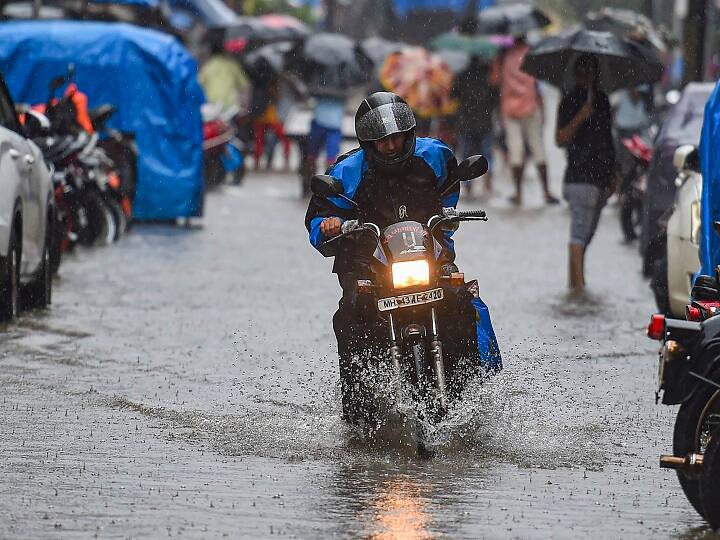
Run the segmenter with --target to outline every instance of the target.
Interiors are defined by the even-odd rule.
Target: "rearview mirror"
[[[673,157],[673,164],[677,172],[690,171],[700,172],[699,155],[697,149],[694,145],[682,145],[675,150]]]
[[[60,77],[55,77],[50,83],[49,88],[52,92],[56,90],[65,84],[65,80],[66,80],[64,76],[58,76]]]
[[[480,177],[486,173],[489,167],[487,159],[481,155],[473,155],[463,160],[458,166],[458,171],[457,171],[459,180],[464,181]]]
[[[323,198],[327,198],[340,196],[344,194],[343,185],[336,179],[329,175],[314,175],[311,180],[310,187],[313,194]]]
[[[714,221],[713,223],[714,229],[716,232],[716,233],[720,234],[720,221]]]

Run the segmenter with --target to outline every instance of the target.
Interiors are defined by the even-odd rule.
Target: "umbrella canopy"
[[[353,87],[367,83],[371,74],[373,64],[372,60],[365,55],[357,43],[344,35],[333,33],[319,33],[311,36],[302,43],[298,44],[286,54],[286,69],[301,78],[312,92],[343,92]]]
[[[622,37],[645,40],[663,53],[667,47],[660,33],[649,18],[642,14],[629,9],[617,8],[603,8],[602,10],[588,13],[584,19],[584,24],[589,30],[606,31],[617,34]]]
[[[551,23],[550,19],[541,11],[527,4],[506,4],[487,8],[479,12],[475,29],[476,34],[496,34],[515,35],[527,33],[532,30],[544,28]]]
[[[392,41],[376,36],[362,40],[360,43],[360,47],[362,51],[376,66],[380,67],[389,54],[400,51],[408,45],[402,42]]]
[[[241,63],[251,77],[259,71],[271,71],[275,74],[279,74],[285,70],[285,55],[296,45],[292,42],[279,42],[265,45],[253,50],[242,56]]]
[[[608,94],[620,88],[626,88],[659,81],[662,75],[663,66],[655,52],[634,42],[622,39],[608,32],[600,32],[585,30],[579,30],[572,33],[549,37],[536,44],[525,57],[521,69],[532,75],[564,90],[569,90],[574,84],[574,76],[573,67],[577,58],[586,53],[594,54],[599,59],[600,69],[599,77],[601,86]]]
[[[493,58],[501,47],[486,37],[473,35],[474,36],[452,32],[448,32],[438,36],[431,41],[432,48],[436,50],[446,50],[459,51],[474,56],[480,56],[486,58]]]
[[[310,33],[310,28],[300,20],[295,17],[289,15],[272,13],[260,16],[259,19],[268,28],[275,30],[277,38],[288,41],[305,39]]]
[[[264,44],[285,41],[299,41],[305,38],[310,32],[309,28],[296,18],[288,16],[271,14],[259,17],[237,16],[235,22],[223,30],[224,46],[225,50],[232,53],[241,53],[251,48]]]
[[[399,95],[404,98],[417,115],[425,118],[450,115],[457,110],[458,102],[450,98],[453,81],[453,73],[445,61],[437,55],[432,54],[422,47],[409,47],[400,52],[393,53],[387,57],[380,71],[380,81],[386,89]]]

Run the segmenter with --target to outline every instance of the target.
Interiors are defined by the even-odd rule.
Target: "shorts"
[[[542,136],[542,112],[538,109],[531,116],[524,118],[518,118],[504,117],[505,138],[508,151],[508,158],[511,167],[519,167],[523,165],[524,161],[526,143],[529,148],[536,165],[542,165],[546,163],[546,158]]]
[[[606,202],[605,194],[602,189],[594,185],[586,183],[564,183],[563,196],[569,205],[571,215],[570,236],[570,244],[580,245],[584,247],[588,245],[592,239],[597,228],[601,212]]]
[[[337,158],[339,154],[342,137],[341,130],[337,129],[326,128],[315,121],[312,121],[310,129],[309,139],[307,151],[309,156],[317,157],[319,154],[323,145],[325,145],[326,159],[329,162],[334,162]]]

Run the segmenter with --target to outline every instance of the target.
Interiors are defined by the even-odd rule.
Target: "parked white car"
[[[700,268],[699,253],[700,227],[700,204],[702,189],[702,176],[699,170],[698,150],[692,145],[683,145],[675,151],[673,163],[678,172],[676,183],[677,188],[673,210],[667,225],[667,274],[669,309],[675,317],[685,318],[685,310],[690,298],[693,278]]]
[[[30,140],[25,137],[25,129],[20,123],[4,80],[0,76],[0,320],[10,320],[17,316],[19,307],[42,307],[51,303],[52,279],[50,264],[50,241],[54,219],[54,196],[50,173],[39,148]],[[28,114],[26,118],[27,125],[36,125],[44,119],[41,115]]]

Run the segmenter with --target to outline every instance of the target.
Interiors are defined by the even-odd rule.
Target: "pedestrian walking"
[[[210,43],[210,57],[203,65],[198,75],[198,79],[203,89],[208,102],[221,105],[224,111],[235,109],[242,111],[247,107],[251,88],[249,79],[238,61],[225,52],[221,40],[213,39]]]
[[[567,152],[567,168],[565,173],[563,194],[570,207],[571,219],[569,247],[569,288],[577,292],[585,288],[584,260],[587,248],[595,233],[602,210],[612,190],[612,182],[615,166],[615,154],[612,135],[612,118],[610,104],[607,96],[599,87],[599,62],[595,55],[586,54],[579,57],[574,64],[575,88],[564,96],[559,106],[556,139],[558,146],[565,147]]]
[[[257,115],[254,121],[253,127],[255,142],[254,152],[255,162],[255,170],[259,169],[262,158],[265,154],[265,147],[268,133],[272,132],[283,147],[285,170],[289,170],[289,164],[291,148],[290,141],[285,135],[283,123],[280,118],[278,110],[279,88],[279,77],[273,74],[265,80],[257,82],[253,92],[254,104],[254,110]],[[266,169],[271,169],[270,157],[266,155]]]
[[[327,167],[333,166],[339,154],[342,137],[341,129],[345,111],[345,96],[329,94],[317,94],[313,96],[315,101],[308,142],[307,153],[311,174],[315,174],[317,160],[324,149]]]
[[[489,165],[488,172],[484,175],[486,192],[492,191],[492,147],[493,143],[492,130],[492,116],[498,102],[498,95],[497,88],[489,83],[490,65],[479,56],[473,56],[467,69],[458,75],[455,80],[452,94],[459,102],[456,124],[458,134],[459,152],[463,159],[476,154],[482,154],[488,161]]]
[[[517,36],[513,46],[505,52],[499,74],[500,80],[500,97],[501,113],[504,125],[509,162],[515,185],[515,194],[510,198],[513,204],[518,205],[522,204],[522,179],[526,161],[526,145],[531,153],[539,174],[544,194],[545,202],[549,204],[558,204],[558,199],[552,195],[549,189],[544,145],[542,135],[543,120],[542,101],[538,88],[537,80],[520,69],[522,62],[529,49],[524,36]]]

